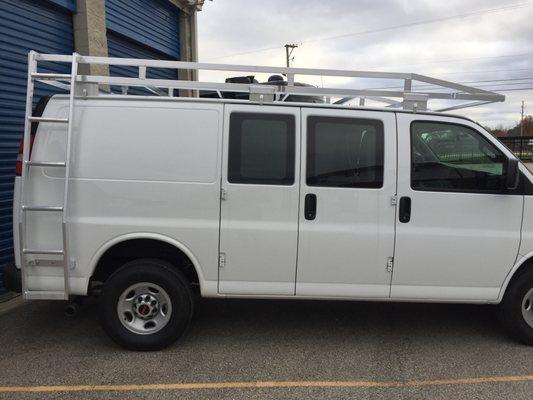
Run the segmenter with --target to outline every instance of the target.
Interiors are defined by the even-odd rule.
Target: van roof
[[[422,115],[429,115],[456,118],[464,120],[480,125],[479,123],[463,115],[432,111],[422,111],[398,109],[384,107],[352,106],[344,104],[311,103],[305,102],[264,102],[249,100],[206,98],[180,97],[147,96],[137,95],[103,94],[96,96],[90,96],[76,97],[77,100],[97,100],[114,101],[118,100],[125,101],[152,102],[156,101],[165,102],[214,103],[252,105],[260,105],[266,107],[272,106],[279,107],[295,107],[321,109],[330,109],[355,110],[377,112],[400,113]],[[56,94],[52,98],[69,100],[69,95]]]

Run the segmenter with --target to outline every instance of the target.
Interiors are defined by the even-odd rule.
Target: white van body
[[[462,117],[444,114],[295,103],[261,104],[247,101],[100,95],[96,97],[76,98],[70,164],[69,203],[66,212],[70,262],[69,289],[71,295],[88,295],[101,258],[118,244],[141,238],[173,246],[188,258],[194,269],[202,297],[254,297],[481,303],[500,303],[513,274],[533,255],[533,175],[520,163],[521,188],[505,193],[477,193],[444,190],[430,191],[412,189],[411,130],[412,123],[436,123],[464,127],[509,159],[515,156],[479,125]],[[307,185],[309,122],[322,119],[327,122],[358,120],[379,124],[383,131],[383,165],[381,186],[369,188]],[[231,182],[228,178],[231,115],[249,115],[290,119],[295,141],[291,160],[292,181],[284,185]],[[63,198],[64,172],[55,168],[32,167],[27,175],[25,204],[60,204]],[[35,248],[61,248],[61,216],[56,213],[27,213],[27,246]],[[27,289],[33,291],[63,291],[63,267],[43,260],[54,260],[54,256],[28,255]],[[49,123],[38,125],[31,160],[65,160],[66,125]],[[68,96],[53,96],[42,116],[67,117],[69,109]],[[18,229],[21,185],[19,176],[15,181],[14,217],[16,266],[20,268]],[[399,199],[410,197],[411,213],[408,223],[399,222]],[[314,194],[316,217],[306,219],[306,198]]]

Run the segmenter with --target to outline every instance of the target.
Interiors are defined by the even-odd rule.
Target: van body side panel
[[[201,268],[198,274],[201,281],[217,281],[220,175],[223,104],[187,104],[155,101],[117,100],[110,101],[104,98],[96,100],[80,100],[76,106],[75,127],[73,138],[70,190],[67,214],[70,256],[77,263],[71,274],[73,280],[78,278],[85,282],[85,287],[73,283],[72,294],[85,294],[92,271],[95,254],[110,241],[119,236],[154,233],[178,242],[194,256]],[[38,178],[30,185],[35,196],[48,197],[46,204],[61,203],[63,179],[59,170],[40,168]],[[60,134],[42,134],[38,131],[33,159],[61,160],[64,153],[64,137]],[[40,242],[38,247],[52,247],[44,242],[60,239],[60,229],[49,220],[40,220],[28,231],[33,239]],[[60,275],[62,271],[43,267],[37,273],[49,276]]]

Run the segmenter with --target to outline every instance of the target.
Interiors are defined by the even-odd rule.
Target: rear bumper
[[[4,278],[4,284],[6,288],[10,291],[19,293],[22,291],[21,272],[18,268],[17,269],[13,263],[8,265],[4,266],[3,270]]]

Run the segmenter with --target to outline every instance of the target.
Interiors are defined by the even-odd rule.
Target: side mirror
[[[517,188],[519,183],[519,163],[517,159],[511,158],[507,160],[506,177],[506,189],[513,190]]]

